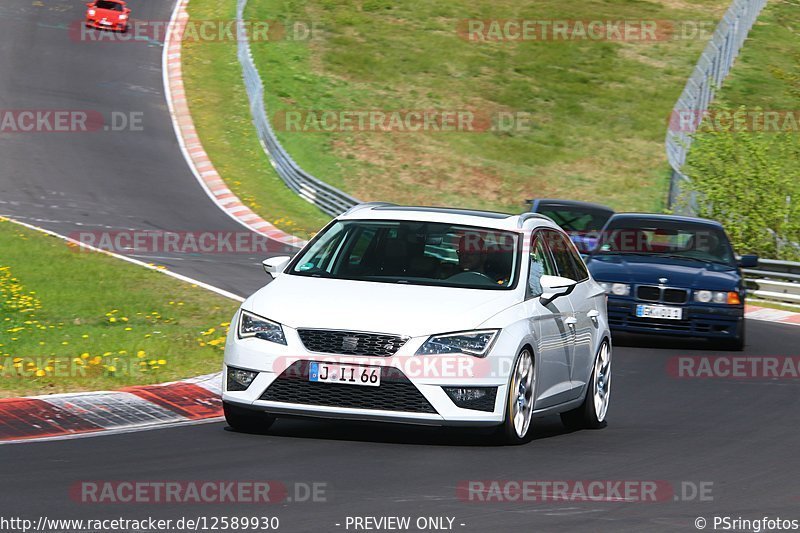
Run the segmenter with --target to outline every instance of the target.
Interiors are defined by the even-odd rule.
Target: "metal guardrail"
[[[264,86],[253,59],[244,23],[244,12],[248,0],[237,0],[237,55],[242,68],[243,76],[253,121],[263,148],[275,170],[288,187],[302,198],[315,205],[330,216],[337,216],[356,204],[360,201],[304,171],[292,158],[281,145],[272,128],[265,107],[264,98]]]
[[[762,300],[800,305],[800,263],[785,261],[760,259],[758,268],[748,269],[742,269],[745,275],[749,295]]]
[[[673,109],[666,137],[666,148],[667,158],[672,170],[668,203],[669,207],[673,207],[681,194],[682,184],[690,180],[682,171],[692,139],[691,135],[695,132],[699,121],[695,118],[689,121],[685,131],[683,127],[675,131],[674,120],[681,113],[688,113],[690,117],[702,117],[713,100],[716,91],[721,87],[731,68],[749,32],[761,11],[766,4],[766,0],[734,0],[722,19],[696,65],[681,95]],[[691,206],[687,206],[688,211],[692,211]]]

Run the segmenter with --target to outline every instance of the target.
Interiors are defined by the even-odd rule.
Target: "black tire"
[[[526,354],[531,358],[534,383],[531,401],[535,401],[536,363],[532,352],[528,348],[524,348],[518,355],[514,362],[512,374],[509,378],[508,392],[507,394],[505,416],[502,425],[498,426],[496,435],[504,445],[519,445],[527,443],[531,441],[533,437],[532,426],[533,428],[532,417],[524,436],[519,436],[515,428],[512,414],[512,406],[516,399],[515,391],[513,387],[514,375],[521,357]]]
[[[599,420],[596,411],[594,403],[594,387],[595,381],[596,365],[594,365],[582,404],[578,407],[574,409],[560,414],[561,420],[565,427],[571,430],[588,429],[601,429],[607,426],[605,415],[603,420]],[[601,351],[605,345],[608,349],[610,355],[610,346],[604,342],[600,349]],[[595,360],[600,356],[599,350]]]
[[[227,402],[223,402],[223,410],[226,421],[231,428],[237,431],[249,433],[265,433],[272,425],[275,421],[276,417],[257,411],[240,407]]]

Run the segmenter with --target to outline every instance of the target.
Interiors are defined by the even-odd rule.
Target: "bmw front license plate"
[[[636,306],[636,316],[642,318],[666,319],[675,320],[682,320],[682,308],[662,306],[640,305],[642,304]]]
[[[335,363],[311,362],[309,366],[309,381],[316,382],[345,384],[350,385],[369,386],[376,387],[380,386],[380,367],[372,367],[357,365]]]

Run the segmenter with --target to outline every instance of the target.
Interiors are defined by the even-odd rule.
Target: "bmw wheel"
[[[504,422],[501,427],[505,442],[509,444],[522,444],[530,441],[532,437],[531,422],[535,397],[535,388],[536,382],[534,358],[530,350],[526,348],[521,351],[516,360],[510,380],[506,406],[506,413]]]
[[[603,342],[596,357],[594,366],[582,405],[575,409],[561,414],[561,419],[565,426],[571,429],[599,429],[606,426],[606,417],[610,399],[611,373],[611,350],[608,342]]]

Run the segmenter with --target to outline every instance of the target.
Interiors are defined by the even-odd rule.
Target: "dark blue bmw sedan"
[[[608,316],[612,330],[642,333],[651,333],[715,339],[726,349],[742,350],[745,340],[744,305],[746,289],[740,268],[757,266],[758,256],[743,256],[738,262],[723,227],[718,223],[705,219],[653,214],[615,214],[606,224],[593,251],[585,259],[594,278],[605,288],[608,295]]]

